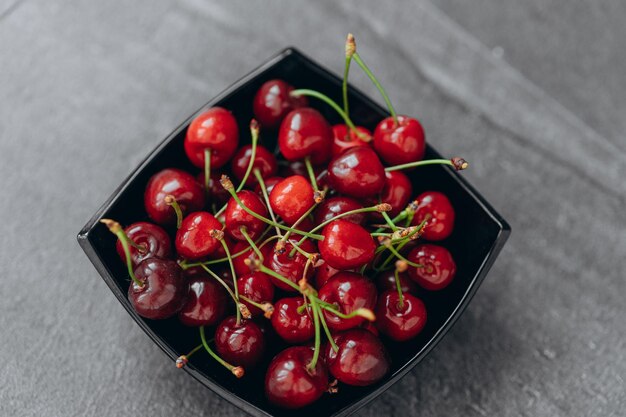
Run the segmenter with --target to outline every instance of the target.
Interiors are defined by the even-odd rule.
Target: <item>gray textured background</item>
[[[129,172],[175,125],[215,94],[283,46],[294,45],[336,71],[341,71],[343,40],[348,30],[355,33],[361,52],[386,85],[399,111],[420,117],[430,140],[444,154],[461,154],[473,163],[466,176],[512,224],[513,236],[466,313],[432,354],[396,386],[359,412],[359,416],[399,415],[434,416],[619,416],[625,414],[626,336],[626,265],[626,138],[626,54],[626,3],[620,0],[587,1],[575,0],[478,0],[298,2],[212,2],[197,0],[72,1],[0,0],[0,181],[3,201],[0,207],[0,416],[235,416],[239,411],[176,369],[127,316],[77,246],[75,233]],[[352,81],[368,93],[376,93],[362,76]]]

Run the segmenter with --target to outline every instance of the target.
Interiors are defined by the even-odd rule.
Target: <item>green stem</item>
[[[401,212],[390,221],[394,224],[399,221],[405,218],[406,214],[406,211],[404,210]],[[374,231],[376,232],[381,232],[385,230],[384,228],[379,228]]]
[[[388,172],[417,167],[431,165],[447,165],[455,167],[451,160],[447,159],[433,159],[429,160],[425,160],[417,161],[409,163],[397,165],[385,168],[385,171]]]
[[[200,326],[200,333],[202,344],[207,352],[219,363],[231,372],[235,373],[236,367],[227,362],[220,357],[211,349],[206,340],[204,326]],[[241,376],[235,374],[239,377]]]
[[[237,282],[237,277],[232,259],[229,248],[224,239],[219,239],[222,245],[227,256],[232,276],[233,282],[233,288],[236,301],[237,305],[236,314],[236,324],[239,325],[241,320],[241,313],[239,308],[239,296]]]
[[[264,260],[264,256],[260,250],[248,234],[245,226],[244,226],[240,228],[241,235],[242,234],[247,242],[256,254],[261,262],[265,261]]]
[[[311,303],[314,321],[315,335],[314,353],[310,363],[309,362],[308,369],[312,371],[315,369],[318,359],[320,351],[321,338],[320,335],[320,326],[319,309],[316,303],[316,297],[313,296],[309,298]]]
[[[382,86],[370,70],[363,61],[360,56],[357,52],[354,52],[353,58],[366,74],[379,91],[384,100],[396,126],[397,126],[398,122],[398,118],[395,110],[386,92]]]
[[[259,269],[260,271],[269,275],[275,278],[296,290],[296,291],[301,292],[299,286],[288,279],[261,264]]]
[[[321,323],[328,340],[331,345],[332,348],[336,353],[339,349],[329,329],[324,315],[321,310],[321,308],[319,305],[317,306]]]
[[[173,195],[167,195],[164,200],[166,204],[172,207],[175,212],[177,220],[176,225],[177,229],[180,229],[182,222],[183,218],[183,214],[179,204],[178,203],[176,199]]]
[[[233,290],[227,285],[225,281],[206,266],[200,263],[200,267],[203,269],[217,281],[222,285],[231,297],[235,303],[236,307],[238,305],[238,301],[237,298],[233,292]]]
[[[254,169],[254,174],[260,186],[264,200],[269,212],[271,218],[274,223],[278,223],[274,212],[271,206],[266,186],[263,178],[259,169]],[[281,232],[279,227],[275,227],[276,233],[279,237],[282,236]]]
[[[110,232],[116,235],[120,242],[124,251],[127,269],[130,277],[136,285],[142,288],[144,287],[144,283],[139,280],[134,274],[132,260],[131,256],[129,243],[129,239],[124,230],[119,223],[113,220],[109,219],[101,219],[100,222],[106,225]]]
[[[315,194],[316,196],[319,192],[318,184],[317,183],[315,173],[312,166],[309,155],[304,160],[308,175],[312,185]]]
[[[205,148],[204,153],[204,170],[205,184],[205,188],[207,192],[210,190],[210,183],[211,161],[211,152],[210,148]]]
[[[346,115],[349,115],[348,94],[348,79],[351,61],[352,61],[352,55],[348,55],[350,56],[346,56],[345,63],[342,85],[343,105],[343,109]]]
[[[236,192],[241,191],[244,187],[250,174],[252,171],[255,160],[256,154],[259,131],[258,124],[253,118],[250,125],[251,139],[251,156],[246,171],[242,180],[238,187],[237,186]]]
[[[399,298],[399,304],[400,310],[404,310],[404,298],[401,286],[399,275],[399,271],[396,269],[394,272],[395,281],[398,294]]]
[[[295,229],[303,221],[317,208],[318,204],[316,203],[308,209],[298,220],[291,225],[291,227]],[[292,233],[293,232],[289,231],[281,238],[281,241],[284,242],[288,241],[288,240]]]
[[[389,216],[386,212],[381,212],[382,216],[393,231],[397,231],[398,229],[394,222]]]

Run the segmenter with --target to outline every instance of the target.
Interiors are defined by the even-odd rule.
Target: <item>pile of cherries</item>
[[[117,237],[117,250],[131,278],[127,296],[138,314],[148,319],[164,319],[177,316],[183,326],[199,327],[199,345],[176,362],[182,368],[197,351],[203,350],[239,378],[265,356],[269,331],[292,346],[275,355],[266,371],[265,392],[270,403],[285,408],[301,408],[339,389],[339,383],[360,386],[375,384],[389,372],[391,359],[382,340],[404,342],[416,337],[428,322],[426,306],[416,295],[418,287],[433,292],[447,287],[456,275],[455,261],[445,247],[430,243],[444,240],[453,232],[455,212],[446,195],[433,190],[414,196],[410,179],[401,171],[431,164],[447,164],[458,170],[468,167],[463,158],[424,160],[425,138],[421,124],[412,117],[397,115],[383,90],[356,51],[354,39],[350,34],[346,46],[346,69],[343,86],[343,107],[319,92],[295,88],[278,78],[262,84],[251,103],[255,117],[250,124],[251,144],[241,145],[237,119],[229,110],[215,106],[198,115],[188,127],[183,145],[190,162],[201,170],[197,175],[173,167],[155,173],[145,187],[144,204],[150,222],[140,221],[124,227],[111,219],[101,219]],[[355,61],[378,86],[392,114],[379,122],[373,134],[366,128],[354,125],[350,118],[347,97],[347,76],[351,61]],[[345,123],[332,126],[308,103],[310,99],[321,100],[335,109]],[[260,131],[279,136],[276,153],[259,143]]]

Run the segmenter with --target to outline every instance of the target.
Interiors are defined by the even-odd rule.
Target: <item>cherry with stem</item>
[[[452,167],[458,171],[467,169],[469,166],[468,162],[464,159],[459,157],[455,157],[450,159],[434,159],[417,161],[404,164],[397,165],[385,168],[385,171],[388,172],[418,167],[430,165],[447,165]]]
[[[134,273],[131,256],[130,249],[130,245],[128,237],[119,223],[113,220],[109,219],[101,219],[100,222],[106,225],[110,232],[116,235],[122,245],[124,252],[129,276],[133,281],[136,285],[142,288],[144,287],[144,283],[137,278]]]
[[[224,360],[211,349],[206,339],[204,326],[200,326],[200,335],[202,343],[205,349],[216,361],[222,365],[232,373],[238,378],[244,377],[244,368],[240,366],[234,366]]]
[[[176,215],[176,229],[180,229],[183,219],[183,214],[181,208],[176,199],[173,195],[170,194],[165,197],[164,202],[171,207],[175,211]]]

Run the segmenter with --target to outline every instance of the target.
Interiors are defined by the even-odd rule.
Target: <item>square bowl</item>
[[[176,318],[157,321],[145,319],[137,315],[127,298],[129,280],[126,269],[115,250],[115,237],[98,221],[103,217],[117,219],[122,225],[148,219],[142,205],[144,188],[151,176],[164,168],[173,167],[196,172],[184,153],[183,145],[186,129],[192,119],[204,109],[218,105],[231,110],[237,118],[241,132],[247,132],[252,113],[252,97],[265,81],[275,78],[283,79],[297,88],[311,88],[322,92],[339,102],[342,80],[293,48],[287,48],[217,96],[184,122],[159,144],[120,186],[77,235],[80,245],[113,293],[136,322],[159,347],[173,360],[198,344],[198,330],[180,325]],[[340,386],[339,394],[324,396],[314,404],[297,412],[319,416],[345,416],[355,411],[389,388],[424,358],[449,330],[465,309],[481,283],[510,234],[510,226],[468,182],[447,166],[432,165],[407,172],[413,184],[415,195],[427,190],[437,190],[447,195],[456,210],[455,231],[442,243],[452,254],[457,264],[457,276],[445,290],[434,292],[424,291],[419,294],[426,305],[428,316],[427,325],[417,337],[407,342],[397,343],[384,340],[393,362],[391,372],[376,384],[366,387]],[[277,408],[268,403],[263,392],[264,371],[271,357],[283,347],[279,343],[271,346],[265,362],[239,380],[211,359],[197,355],[184,369],[202,384],[250,414],[260,416],[288,416],[294,412]],[[389,115],[384,109],[352,87],[349,92],[352,118],[355,123],[373,130],[377,122]],[[340,121],[334,111],[324,104],[311,99],[311,106],[317,108],[332,124]],[[262,143],[271,149],[276,143],[276,132],[262,132]],[[428,144],[425,158],[441,158],[438,153]]]

